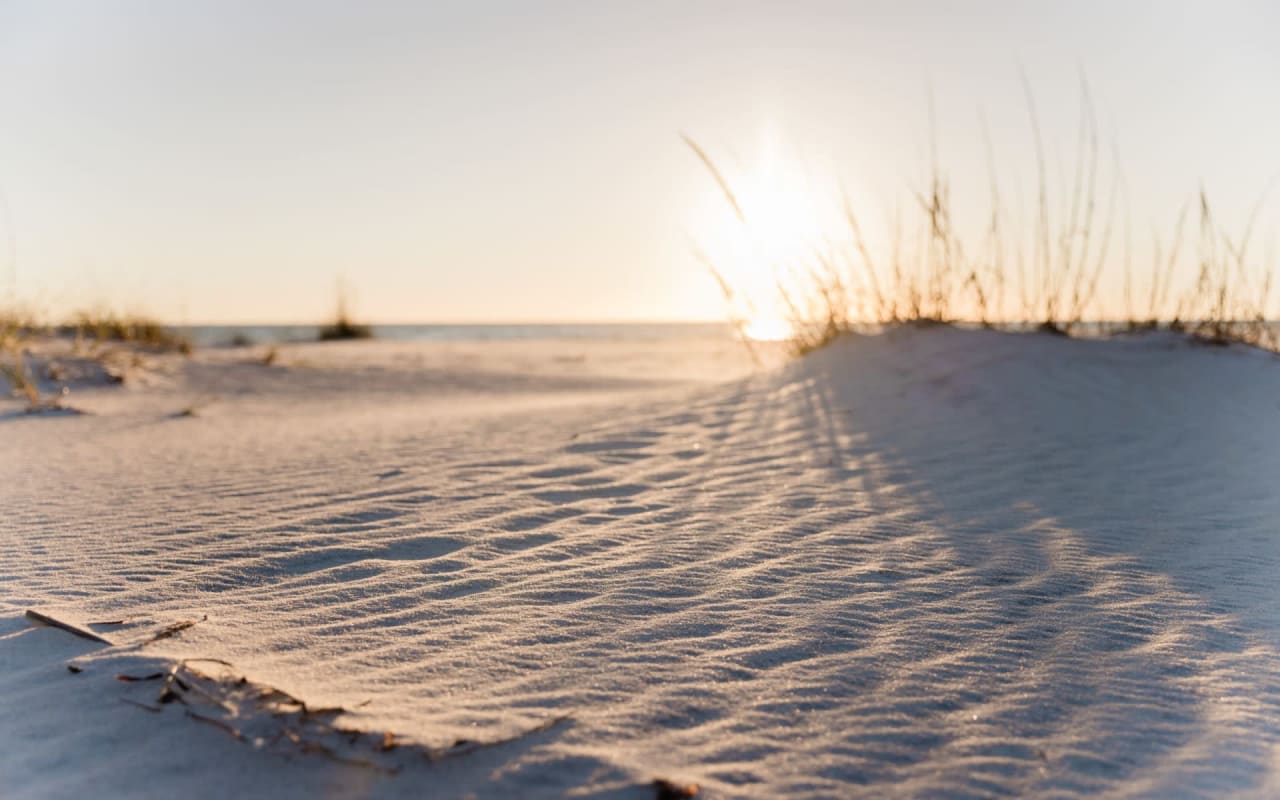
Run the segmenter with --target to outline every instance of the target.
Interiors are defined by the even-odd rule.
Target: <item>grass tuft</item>
[[[0,361],[0,373],[11,385],[13,393],[25,397],[28,405],[28,410],[35,410],[42,407],[41,396],[38,385],[31,377],[25,365],[21,352],[14,352],[12,361]]]
[[[73,337],[80,342],[88,342],[94,345],[105,343],[125,343],[163,351],[179,352],[189,356],[194,348],[189,338],[148,317],[125,315],[109,311],[88,312],[82,311],[74,315],[72,319],[57,328],[57,333]]]
[[[334,319],[328,324],[321,327],[318,333],[318,340],[322,342],[344,340],[368,339],[373,337],[371,326],[353,321],[348,310],[347,292],[340,287],[338,293],[336,309]]]

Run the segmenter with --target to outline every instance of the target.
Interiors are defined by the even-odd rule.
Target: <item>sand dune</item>
[[[536,796],[653,797],[652,778],[699,783],[707,796],[1275,796],[1280,790],[1280,503],[1280,362],[1257,350],[1200,348],[1167,336],[1096,341],[943,329],[851,338],[803,360],[749,375],[745,357],[725,343],[649,343],[296,346],[270,367],[230,350],[156,365],[148,382],[73,391],[85,417],[6,416],[0,423],[7,454],[0,473],[0,784],[9,796]],[[236,739],[168,704],[155,714],[121,701],[148,702],[153,687],[114,680],[198,656],[223,659],[255,686],[280,688],[316,706],[344,706],[339,724],[420,745],[375,754],[397,774]],[[94,628],[115,644],[107,648],[24,620],[28,607]],[[238,728],[260,730],[270,712],[242,705],[220,711]],[[449,755],[457,740],[497,745]],[[148,644],[167,624],[200,622]],[[195,418],[171,412],[209,398]]]

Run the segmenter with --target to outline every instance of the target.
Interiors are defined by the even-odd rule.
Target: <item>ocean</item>
[[[543,324],[408,324],[372,325],[372,331],[375,338],[392,341],[459,342],[571,339],[624,340],[632,341],[704,338],[728,339],[733,337],[733,329],[728,323],[589,323]],[[175,330],[186,335],[199,347],[208,347],[317,341],[320,325],[196,325],[192,326],[176,326]]]

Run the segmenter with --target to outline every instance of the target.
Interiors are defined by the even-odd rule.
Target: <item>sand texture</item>
[[[269,365],[245,348],[154,359],[119,386],[87,382],[68,396],[83,416],[24,415],[15,400],[0,409],[0,797],[654,797],[653,778],[700,784],[704,797],[1277,797],[1280,784],[1280,359],[1248,348],[1203,348],[1169,335],[1094,341],[976,331],[906,330],[848,339],[802,360],[755,371],[732,343],[567,342],[463,344],[364,343],[284,347]],[[31,624],[31,608],[100,633],[110,646]],[[118,681],[172,670],[195,657],[176,701],[160,703],[165,679]]]

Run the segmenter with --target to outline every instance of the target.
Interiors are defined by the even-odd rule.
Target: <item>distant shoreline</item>
[[[733,325],[727,322],[619,322],[615,323],[483,323],[375,324],[371,326],[375,338],[390,341],[421,342],[466,342],[541,341],[557,339],[606,340],[614,339],[632,341],[715,338],[728,340],[738,338]],[[217,347],[253,344],[284,344],[316,341],[322,324],[260,324],[250,325],[216,324],[212,325],[173,325],[172,330],[188,338],[198,347]],[[1133,326],[1127,321],[1082,322],[1076,334],[1089,337],[1123,334]],[[1033,330],[1037,323],[1000,323],[999,328],[1012,331]],[[955,322],[954,326],[962,328],[978,327],[978,323]],[[882,326],[867,322],[864,332],[873,332]],[[1280,321],[1271,321],[1267,324],[1280,333]]]
[[[620,323],[517,323],[403,324],[371,325],[375,338],[393,341],[507,341],[561,339],[593,339],[660,340],[691,337],[733,338],[733,328],[728,323],[708,322],[647,323],[624,322]],[[238,337],[247,339],[256,344],[266,344],[315,341],[322,325],[285,324],[251,325],[220,324],[216,325],[174,325],[172,329],[189,337],[199,347],[232,345]]]

